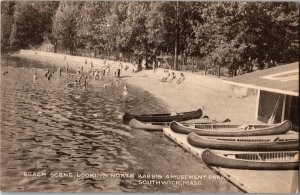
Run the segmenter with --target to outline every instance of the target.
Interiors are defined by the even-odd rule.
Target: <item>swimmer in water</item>
[[[76,79],[74,83],[69,83],[65,86],[69,87],[73,87],[77,85],[78,83],[78,81]]]
[[[123,95],[127,95],[128,94],[128,90],[127,83],[123,88]]]
[[[118,78],[115,83],[116,86],[118,86],[120,82],[120,80]]]
[[[103,88],[105,88],[111,85],[112,84],[105,84],[104,83]]]
[[[61,75],[61,68],[59,67],[57,71],[57,73],[60,77]]]
[[[34,79],[37,79],[37,74],[35,69],[34,72]]]
[[[78,67],[77,72],[78,75],[80,75],[81,71],[81,69],[82,68]]]
[[[88,82],[87,81],[88,76],[86,76],[88,75],[84,76],[83,86],[85,90],[86,87]]]
[[[48,68],[44,74],[45,77],[49,77],[47,76],[50,75],[50,72]]]

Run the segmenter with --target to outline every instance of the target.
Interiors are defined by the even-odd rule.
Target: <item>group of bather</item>
[[[176,82],[177,84],[181,84],[185,79],[185,75],[182,73],[180,73],[180,74],[177,78],[174,72],[170,73],[169,71],[165,71],[165,75],[160,79],[162,82],[167,82],[171,83],[172,82]]]
[[[94,69],[94,66],[92,61],[90,67],[87,68],[87,71],[85,75],[83,66],[79,67],[78,67],[74,81],[70,82],[68,82],[65,86],[70,88],[84,86],[82,87],[86,88],[88,82],[88,78],[93,78],[94,81],[104,81],[105,76],[109,76],[110,74],[110,68],[111,64],[106,63],[105,59],[104,62],[104,66],[103,66],[99,69]],[[57,73],[58,77],[62,75],[62,68],[58,67],[57,71],[52,71],[49,69],[45,70],[44,76],[49,80],[51,80],[52,76]],[[111,85],[118,85],[120,82],[120,80],[115,78],[112,82],[104,84],[103,85],[104,88]],[[67,63],[65,67],[66,72],[68,76],[67,77],[66,79],[69,80],[71,76],[70,72],[69,71],[69,64]],[[38,79],[38,78],[36,70],[34,70],[34,79]],[[86,66],[87,64],[87,59],[85,62]],[[127,90],[127,85],[126,87],[126,92]]]

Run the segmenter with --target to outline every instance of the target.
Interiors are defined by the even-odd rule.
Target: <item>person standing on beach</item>
[[[121,73],[122,66],[121,62],[120,62],[117,68],[117,77],[120,77],[120,73]]]
[[[101,72],[102,74],[101,80],[104,80],[105,75],[106,71],[106,69],[107,68],[103,67]]]
[[[91,70],[93,70],[93,66],[94,68],[93,63],[93,62],[91,62]]]
[[[108,63],[106,68],[107,70],[107,74],[109,77],[110,73],[110,66],[112,66]]]
[[[88,76],[86,75],[84,78],[84,80],[83,85],[85,89],[87,85],[87,80]]]

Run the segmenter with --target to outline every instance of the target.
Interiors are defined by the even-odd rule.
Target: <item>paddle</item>
[[[280,95],[277,100],[276,104],[272,113],[269,120],[268,119],[268,124],[274,124],[275,120],[275,116],[278,108],[280,97]]]

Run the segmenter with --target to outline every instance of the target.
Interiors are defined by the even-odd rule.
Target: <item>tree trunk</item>
[[[176,70],[180,69],[178,67],[178,44],[179,40],[178,40],[179,38],[178,33],[179,35],[178,28],[179,28],[178,25],[178,10],[179,2],[177,1],[175,9],[176,9],[176,19],[175,34],[176,32],[175,37],[175,47],[174,56],[175,54],[174,59],[174,69]]]
[[[57,53],[57,40],[55,40],[54,45],[54,53]]]
[[[147,70],[148,68],[148,45],[146,41],[145,44],[145,56],[146,60],[145,58],[145,64]]]
[[[218,78],[220,78],[220,68],[222,67],[218,66]]]

